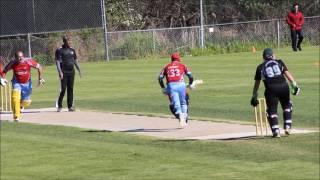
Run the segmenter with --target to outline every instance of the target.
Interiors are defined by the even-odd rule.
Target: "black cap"
[[[264,59],[268,59],[272,58],[273,54],[273,50],[271,48],[268,48],[264,49],[263,53],[263,57]]]

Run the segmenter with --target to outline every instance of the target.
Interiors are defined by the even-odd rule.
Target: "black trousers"
[[[297,48],[301,48],[301,44],[303,40],[304,36],[303,38],[302,30],[291,30],[291,36],[292,44],[292,48],[293,50],[297,50]]]
[[[63,99],[66,91],[67,89],[67,104],[68,108],[74,107],[73,106],[73,90],[74,84],[75,72],[71,73],[63,73],[63,79],[61,81],[61,88],[60,93],[58,99],[58,107],[61,108],[63,107],[62,104]]]
[[[279,100],[283,111],[284,124],[284,128],[287,124],[291,127],[292,120],[291,117],[292,109],[292,105],[290,99],[290,92],[289,87],[287,83],[281,83],[283,84],[278,84],[269,86],[265,91],[265,95],[267,107],[267,113],[269,122],[271,127],[275,126],[273,125],[278,125],[278,115],[277,111],[278,107]]]

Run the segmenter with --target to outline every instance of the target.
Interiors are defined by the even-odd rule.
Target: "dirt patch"
[[[29,110],[23,113],[23,117],[21,121],[22,122],[51,125],[59,125],[83,128],[93,132],[104,131],[122,132],[150,136],[167,139],[189,139],[200,140],[217,139],[215,140],[224,139],[231,139],[251,137],[255,137],[255,126],[251,125],[245,125],[230,123],[225,123],[193,120],[189,121],[188,126],[184,128],[180,128],[178,120],[172,118],[154,117],[150,117],[138,115],[128,115],[116,113],[100,112],[84,111],[70,112],[64,111],[60,112],[56,112],[54,108],[45,109]],[[12,114],[0,114],[0,120],[12,120]],[[292,133],[306,133],[311,131],[294,129]]]

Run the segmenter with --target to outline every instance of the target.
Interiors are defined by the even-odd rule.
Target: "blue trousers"
[[[28,100],[30,100],[31,95],[32,91],[32,83],[31,79],[26,83],[20,83],[15,79],[13,79],[12,82],[13,90],[16,90],[21,91],[21,101]]]
[[[170,103],[174,106],[175,112],[174,112],[175,114],[186,113],[188,108],[186,98],[186,86],[184,82],[172,82],[167,84],[167,92],[169,92],[170,100],[171,101]]]

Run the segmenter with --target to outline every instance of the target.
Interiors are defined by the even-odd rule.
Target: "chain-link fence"
[[[200,26],[195,27],[181,28],[159,29],[140,31],[126,31],[112,32],[108,33],[110,58],[112,59],[131,58],[138,58],[156,55],[157,56],[166,56],[175,51],[179,51],[185,54],[201,53],[201,41]],[[238,23],[234,23],[207,25],[204,26],[204,36],[205,52],[211,54],[250,51],[254,47],[257,49],[263,49],[267,47],[277,48],[289,46],[291,41],[290,34],[290,30],[285,20],[267,20],[263,21],[255,21]],[[319,39],[320,21],[320,16],[316,16],[314,17],[306,17],[303,30],[304,38],[304,45],[320,45]]]
[[[275,20],[255,21],[238,23],[218,24],[212,26],[208,25],[205,26],[205,37],[206,47],[213,51],[217,51],[221,53],[230,52],[248,51],[252,49],[252,47],[263,49],[266,47],[270,47],[277,48],[289,46],[291,43],[290,30],[286,21],[282,19],[277,19]],[[305,17],[305,23],[303,28],[304,40],[304,45],[320,45],[319,38],[320,22],[319,24],[320,16],[314,17]]]
[[[55,0],[0,0],[0,56],[5,57],[6,61],[9,61],[13,55],[15,51],[20,50],[24,51],[27,56],[32,56],[37,58],[45,64],[49,64],[53,62],[53,56],[55,49],[61,46],[61,36],[67,33],[74,36],[74,46],[78,52],[85,60],[90,59],[103,58],[103,56],[97,56],[99,50],[104,52],[104,46],[102,46],[102,51],[100,44],[104,45],[103,40],[105,36],[103,34],[101,29],[104,27],[103,18],[105,8],[103,10],[104,0],[69,0],[65,1]],[[91,54],[95,52],[95,56]]]
[[[110,55],[112,59],[130,58],[138,58],[152,56],[165,56],[172,52],[176,51],[189,52],[190,49],[198,47],[199,43],[199,27],[192,27],[190,28],[182,28],[162,29],[158,29],[142,31],[132,31],[112,32],[108,33],[109,51]]]
[[[128,31],[108,32],[108,50],[110,59],[131,59],[142,58],[152,56],[158,56],[163,57],[175,51],[179,51],[185,54],[193,54],[202,52],[201,47],[200,25],[194,27],[144,30],[136,31]],[[249,51],[253,46],[257,49],[262,49],[266,47],[271,47],[276,48],[281,47],[290,46],[290,30],[285,20],[266,20],[264,21],[253,21],[249,22],[207,25],[204,26],[204,41],[205,47],[204,51],[211,54],[232,52]],[[11,38],[4,38],[0,39],[1,55],[10,59],[13,55],[12,53],[19,49],[24,50],[26,54],[30,54],[44,64],[48,64],[53,63],[54,52],[57,47],[61,46],[62,42],[61,37],[65,32],[57,32],[53,33],[33,34]],[[73,46],[78,53],[81,61],[92,61],[103,60],[105,55],[104,32],[102,28],[93,28],[89,29],[76,30],[67,32],[73,37]],[[303,45],[320,45],[319,39],[320,23],[320,15],[313,17],[306,17],[303,29],[304,39]]]
[[[95,29],[87,29],[72,31],[64,32],[60,32],[40,34],[29,34],[24,36],[14,37],[8,37],[0,39],[0,56],[4,56],[6,61],[10,61],[14,54],[18,50],[22,50],[26,56],[33,57],[41,63],[45,65],[50,65],[54,63],[54,58],[55,50],[62,45],[62,36],[66,34],[70,35],[72,38],[72,46],[76,51],[78,55],[80,61],[90,61],[101,60],[105,58],[104,35],[102,27]]]
[[[0,36],[45,32],[57,31],[61,30],[64,31],[70,29],[76,29],[94,27],[102,27],[102,21],[101,0],[65,0],[67,1],[59,0],[20,0],[1,0],[0,5],[0,19],[1,23],[0,32]]]

